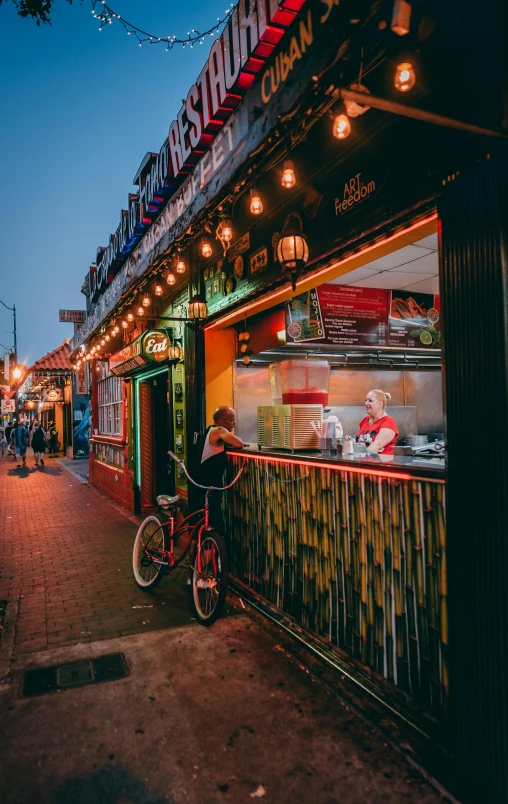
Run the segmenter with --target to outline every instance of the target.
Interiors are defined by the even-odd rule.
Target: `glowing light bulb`
[[[143,306],[139,306],[137,309],[137,315],[139,316],[143,316],[144,314],[144,310]]]
[[[103,339],[102,337],[101,341],[101,345],[104,346],[106,342],[104,337]]]
[[[145,309],[146,308],[150,307],[151,303],[151,300],[149,295],[147,294],[145,294],[142,300],[142,305]]]
[[[263,210],[263,204],[261,198],[256,190],[251,189],[250,202],[250,212],[255,215],[261,214]]]
[[[394,85],[397,90],[401,92],[407,92],[415,86],[416,80],[416,74],[413,65],[408,62],[404,62],[397,65],[394,80]]]
[[[175,275],[171,272],[170,272],[167,274],[166,281],[169,286],[173,286],[176,282],[176,278]]]
[[[125,329],[128,327],[128,321],[124,319],[121,323],[122,328]]]
[[[335,116],[333,122],[333,126],[332,130],[333,134],[337,139],[341,140],[346,138],[350,135],[351,131],[351,125],[350,121],[348,117],[345,113],[340,113]]]
[[[186,267],[184,260],[180,257],[178,258],[176,265],[176,273],[181,274],[185,273]]]
[[[105,336],[105,340],[109,342],[110,341],[110,337],[111,336],[107,335]]]
[[[289,189],[296,185],[296,178],[293,161],[289,160],[285,160],[284,165],[282,176],[282,187]]]
[[[212,248],[209,242],[205,241],[203,241],[202,248],[202,256],[206,258],[207,258],[211,257],[212,253]]]
[[[129,312],[126,317],[128,322],[133,322],[134,320],[134,316],[132,312]]]
[[[157,283],[154,288],[154,294],[159,297],[163,295],[163,290],[162,285],[161,285]]]
[[[232,222],[230,217],[227,216],[222,218],[221,222],[220,231],[220,236],[225,242],[229,242],[232,238],[233,234],[232,226]]]

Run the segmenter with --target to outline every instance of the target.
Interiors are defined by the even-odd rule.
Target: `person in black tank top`
[[[201,485],[210,486],[222,486],[224,482],[224,476],[227,465],[226,446],[241,448],[245,445],[242,440],[232,432],[235,425],[235,411],[227,406],[221,406],[213,413],[213,420],[214,424],[207,428],[200,456],[197,480]],[[225,534],[221,503],[221,492],[213,492],[210,497],[210,524],[223,535]],[[200,507],[204,506],[205,491],[201,493]]]

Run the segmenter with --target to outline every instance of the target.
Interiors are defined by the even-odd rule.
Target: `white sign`
[[[1,403],[1,412],[2,414],[11,413],[15,413],[15,402],[14,398],[9,400],[2,400]]]

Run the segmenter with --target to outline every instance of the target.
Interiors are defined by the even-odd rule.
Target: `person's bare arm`
[[[220,441],[232,447],[241,448],[244,446],[243,441],[237,436],[230,432],[225,427],[216,427],[210,434],[210,441],[212,446],[216,446]]]
[[[377,454],[393,439],[395,435],[395,431],[389,428],[381,428],[374,441],[368,448],[368,452],[372,453]]]

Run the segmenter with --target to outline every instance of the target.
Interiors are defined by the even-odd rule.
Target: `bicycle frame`
[[[150,547],[148,543],[143,550],[153,563],[164,565],[169,571],[180,565],[195,540],[197,545],[197,570],[200,575],[202,571],[201,550],[202,535],[204,531],[211,530],[209,523],[209,496],[214,491],[224,491],[229,489],[237,482],[244,470],[246,460],[231,483],[224,487],[206,487],[197,483],[190,477],[184,463],[169,450],[168,455],[181,465],[188,480],[196,487],[205,490],[205,504],[204,508],[189,514],[175,530],[175,518],[173,513],[169,514],[169,519],[161,524],[162,528],[167,530],[169,549]],[[187,527],[192,527],[189,542],[182,554],[177,560],[174,555],[174,545],[175,539],[186,531]],[[198,515],[199,519],[191,526],[187,524]],[[214,554],[211,559],[215,562],[216,558]],[[214,567],[215,573],[218,568]]]

